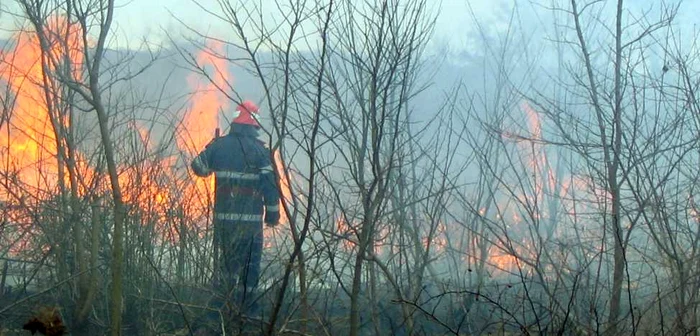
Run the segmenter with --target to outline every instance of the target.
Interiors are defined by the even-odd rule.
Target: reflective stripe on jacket
[[[278,218],[278,210],[279,194],[276,182],[276,178],[270,158],[270,151],[257,139],[258,133],[256,128],[248,125],[232,124],[232,131],[225,136],[214,139],[192,162],[191,167],[196,175],[204,177],[214,174],[216,179],[214,218],[221,221],[248,222],[262,223],[263,219],[263,206],[268,213],[265,218]]]

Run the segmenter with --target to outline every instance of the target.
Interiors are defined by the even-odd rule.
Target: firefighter
[[[237,107],[230,131],[227,135],[214,138],[190,165],[195,175],[203,177],[215,174],[215,202],[213,214],[214,236],[216,247],[219,251],[218,265],[215,276],[215,290],[224,297],[216,302],[228,310],[232,310],[238,316],[250,316],[258,314],[257,296],[253,295],[258,284],[263,243],[263,222],[270,227],[277,226],[280,217],[278,208],[279,196],[276,177],[272,165],[270,152],[263,142],[257,139],[260,126],[256,118],[258,107],[252,101],[244,101]]]

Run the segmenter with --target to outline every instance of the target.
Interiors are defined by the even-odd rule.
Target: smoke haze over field
[[[196,178],[188,167],[193,157],[210,143],[217,127],[225,134],[237,103],[248,98],[261,106],[262,138],[271,149],[282,196],[283,226],[266,229],[261,291],[264,322],[251,326],[259,333],[316,333],[360,335],[405,334],[557,333],[562,334],[679,334],[696,332],[700,269],[699,188],[700,106],[698,92],[700,57],[695,30],[699,3],[631,1],[457,1],[398,0],[376,1],[168,1],[133,0],[100,9],[84,0],[38,2],[17,0],[3,3],[0,75],[0,322],[16,307],[27,309],[38,302],[21,298],[43,289],[39,298],[64,310],[68,327],[78,334],[99,334],[110,320],[112,333],[163,334],[195,330],[209,300],[218,258],[212,226],[213,179]],[[246,324],[223,312],[224,326]],[[113,9],[115,22],[108,31],[104,20]],[[27,316],[23,310],[12,316],[16,322]]]

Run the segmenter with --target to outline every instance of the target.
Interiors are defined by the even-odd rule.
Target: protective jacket
[[[274,224],[279,220],[279,193],[270,157],[270,152],[263,142],[257,139],[258,133],[255,126],[240,124],[232,124],[232,128],[228,135],[214,139],[193,161],[191,167],[194,173],[199,176],[204,177],[215,174],[216,181],[214,215],[214,221],[221,222],[260,223],[264,222]]]

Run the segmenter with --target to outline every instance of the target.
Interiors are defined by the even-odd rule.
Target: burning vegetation
[[[5,241],[10,257],[31,255],[30,250],[56,251],[51,246],[69,237],[58,236],[58,241],[36,239],[47,234],[65,235],[72,230],[86,243],[63,250],[61,258],[72,258],[77,249],[85,249],[91,253],[71,265],[85,271],[88,265],[95,267],[103,248],[101,231],[108,214],[104,197],[107,190],[103,165],[94,149],[80,144],[77,137],[90,142],[90,120],[80,117],[73,102],[81,100],[50,73],[58,63],[73,67],[73,76],[85,76],[81,71],[82,54],[78,51],[74,26],[56,17],[50,31],[64,40],[46,42],[52,47],[48,53],[43,52],[37,36],[27,31],[15,36],[13,50],[4,54],[0,75],[13,102],[7,122],[2,125],[0,160],[4,166],[2,201],[10,206],[4,210],[12,225]],[[206,250],[211,235],[209,228],[211,203],[213,199],[214,179],[193,179],[185,164],[213,138],[215,129],[227,127],[222,117],[230,110],[231,100],[224,93],[234,81],[225,60],[215,55],[224,55],[223,44],[213,41],[195,57],[196,65],[203,73],[190,75],[186,80],[193,93],[179,123],[174,128],[174,143],[164,146],[160,143],[163,139],[152,132],[153,127],[140,120],[127,121],[121,129],[132,142],[131,152],[125,149],[123,162],[119,167],[119,180],[131,227],[127,231],[127,258],[130,262],[152,264],[155,258],[167,258],[171,277],[180,281],[207,274],[211,253]],[[539,222],[547,220],[547,215],[537,210],[529,215],[507,205],[500,208],[497,215],[482,209],[469,216],[472,221],[494,221],[503,225],[508,232],[521,232],[512,238],[522,242],[515,244],[497,237],[486,239],[473,237],[474,233],[460,224],[421,218],[406,221],[411,227],[401,228],[389,217],[377,222],[376,232],[371,241],[373,258],[389,258],[393,255],[405,255],[405,262],[425,259],[445,263],[453,253],[462,255],[459,271],[476,270],[481,276],[508,276],[527,266],[518,260],[530,254],[527,235],[515,227],[527,225],[523,217]],[[523,108],[528,119],[531,139],[520,143],[529,172],[537,178],[529,194],[522,194],[522,203],[542,203],[546,195],[556,192],[557,179],[539,142],[542,132],[537,112],[526,103]],[[356,221],[350,226],[341,215],[335,220],[332,238],[340,247],[337,253],[349,256],[358,251],[363,223]],[[282,209],[293,206],[293,198],[290,164],[283,161],[278,150],[273,153],[283,198]],[[277,243],[287,241],[288,229],[265,229],[265,247],[272,255],[287,248]],[[48,332],[46,318],[56,317],[55,325],[60,322],[56,314],[44,314],[26,324],[31,331]],[[72,218],[88,219],[93,228],[71,227],[65,220],[73,211],[81,211]],[[59,208],[54,217],[42,217],[42,209],[54,201]],[[69,194],[74,189],[75,204],[54,198],[62,193]],[[143,248],[146,255],[132,255],[131,251]],[[159,257],[151,253],[160,249],[164,252]],[[63,224],[69,231],[55,230]],[[290,222],[283,210],[283,223]],[[151,266],[141,268],[145,276]],[[50,223],[40,218],[53,218]],[[39,225],[39,219],[49,226]]]
[[[483,96],[495,99],[476,106],[473,88],[441,92],[425,86],[424,66],[431,28],[425,1],[399,0],[368,4],[318,2],[280,6],[280,26],[270,27],[262,10],[224,1],[213,17],[230,25],[226,39],[197,32],[186,48],[173,40],[169,59],[139,60],[162,54],[110,49],[97,42],[112,16],[73,0],[55,3],[58,9],[41,2],[19,1],[33,28],[17,31],[0,55],[0,294],[0,326],[49,335],[74,334],[191,334],[202,325],[202,315],[218,315],[217,328],[244,327],[243,316],[229,316],[237,307],[214,307],[219,257],[212,222],[215,179],[194,177],[188,163],[217,136],[225,136],[238,100],[251,99],[261,104],[262,128],[279,179],[281,226],[264,229],[263,269],[256,297],[263,313],[256,331],[272,334],[483,334],[487,333],[560,334],[687,334],[698,330],[700,235],[697,196],[698,101],[694,82],[697,55],[678,56],[657,75],[647,63],[658,54],[671,55],[669,41],[651,56],[646,50],[650,35],[666,27],[671,40],[673,8],[661,20],[628,36],[623,20],[605,32],[616,36],[609,49],[602,38],[588,36],[596,27],[581,24],[590,8],[605,9],[596,1],[559,11],[570,16],[572,32],[560,36],[575,52],[563,51],[552,98],[532,80],[533,90],[516,87],[506,64],[492,64],[499,85]],[[94,58],[102,47],[110,50],[98,63]],[[176,82],[153,90],[159,80]],[[28,305],[45,307],[26,314]],[[628,16],[620,5],[617,20]],[[595,16],[596,25],[608,22]]]

